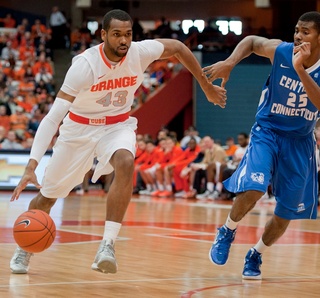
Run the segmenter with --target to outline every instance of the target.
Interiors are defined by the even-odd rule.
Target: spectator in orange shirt
[[[133,193],[135,194],[139,193],[140,190],[144,189],[145,186],[139,172],[140,166],[146,161],[147,157],[146,145],[146,141],[142,138],[143,139],[137,139],[137,146],[134,164],[135,166],[133,176]]]
[[[147,140],[146,143],[146,147],[147,155],[146,159],[144,163],[140,165],[139,170],[139,172],[146,186],[146,189],[144,190],[139,191],[139,194],[146,195],[151,195],[151,194],[155,189],[156,188],[155,183],[155,172],[159,161],[162,157],[163,153],[162,149],[156,146],[152,140]]]
[[[233,156],[237,149],[239,148],[238,145],[235,144],[234,139],[233,137],[228,137],[226,140],[226,150],[225,148],[226,153],[230,160]]]
[[[43,24],[42,24],[40,19],[36,19],[34,23],[31,28],[31,36],[33,39],[36,47],[38,47],[38,46],[40,43],[41,38],[46,36],[47,32],[47,27]]]
[[[165,197],[169,197],[173,195],[172,186],[172,181],[170,177],[165,175],[165,171],[167,171],[167,167],[179,156],[183,153],[183,151],[180,146],[176,146],[176,140],[173,136],[168,136],[165,140],[165,149],[163,153],[162,157],[158,162],[155,173],[155,184],[157,189],[150,194],[154,196]]]
[[[4,105],[0,105],[0,126],[5,128],[6,132],[10,130],[11,126],[10,120],[10,116],[7,113],[7,107]]]
[[[26,131],[27,131],[29,122],[29,118],[25,115],[24,110],[22,107],[18,106],[16,109],[16,113],[14,113],[10,116],[11,130],[15,131],[19,136],[20,137],[23,139]]]
[[[16,26],[16,22],[14,18],[13,18],[11,13],[7,13],[5,18],[0,18],[0,23],[4,24],[3,25],[2,27],[0,24],[0,27],[11,28],[15,28]]]
[[[53,75],[53,70],[51,65],[46,59],[46,57],[44,53],[41,53],[38,60],[33,66],[33,72],[34,76],[38,73],[39,73],[41,68],[43,68],[52,75]]]
[[[20,82],[18,87],[19,95],[24,96],[26,96],[30,91],[34,92],[35,90],[35,84],[32,82],[30,80],[29,82],[27,77],[23,77],[23,80]]]
[[[17,106],[22,107],[25,112],[27,113],[31,113],[32,109],[33,109],[33,107],[30,103],[26,102],[25,98],[26,97],[25,96],[21,96],[21,95],[17,97],[17,103],[16,101]]]
[[[169,163],[165,169],[165,176],[166,181],[170,181],[174,183],[176,192],[174,197],[183,197],[189,190],[189,182],[188,175],[184,177],[181,177],[181,173],[183,169],[189,165],[197,156],[200,151],[200,147],[197,143],[197,140],[193,137],[191,137],[187,145],[187,148],[173,160]]]
[[[25,33],[26,32],[31,30],[31,28],[29,24],[29,22],[27,18],[23,18],[21,22],[22,23],[17,26],[17,30],[15,39],[18,46],[20,46],[21,40]]]
[[[19,51],[19,60],[25,61],[28,57],[30,57],[34,58],[35,56],[35,50],[33,46],[28,44],[22,46],[20,46]]]
[[[29,91],[26,95],[25,98],[25,102],[32,106],[34,109],[34,106],[38,103],[37,98],[34,93],[33,91]]]
[[[34,41],[32,37],[30,32],[28,31],[27,30],[21,38],[20,45],[20,47],[30,46],[34,47]]]

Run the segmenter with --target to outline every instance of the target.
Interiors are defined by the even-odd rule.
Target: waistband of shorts
[[[80,116],[71,112],[69,112],[69,118],[75,122],[88,125],[92,125],[99,126],[106,125],[115,124],[119,122],[123,122],[129,118],[129,112],[121,114],[114,116],[107,116],[100,118],[85,118],[87,117]]]

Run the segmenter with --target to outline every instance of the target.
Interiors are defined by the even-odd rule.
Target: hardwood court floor
[[[105,208],[105,195],[96,189],[82,196],[72,194],[65,199],[58,200],[51,214],[57,226],[57,236],[53,245],[47,250],[32,257],[28,274],[24,275],[11,274],[9,264],[15,245],[12,235],[12,225],[18,215],[26,210],[29,202],[35,193],[31,192],[24,192],[18,201],[9,203],[10,192],[0,191],[0,298],[17,297],[21,298],[38,297],[86,297],[153,298],[248,297],[320,297],[320,221],[293,221],[283,238],[264,254],[262,269],[263,277],[262,281],[244,282],[241,277],[244,256],[250,247],[259,239],[265,225],[275,205],[258,203],[255,208],[243,221],[238,230],[235,242],[232,246],[228,263],[224,266],[218,266],[211,263],[208,258],[208,252],[216,232],[217,227],[223,224],[232,203],[220,201],[213,202],[177,199],[161,199],[139,196],[133,197],[116,244],[116,253],[119,269],[117,274],[104,274],[93,271],[90,268],[103,232]]]

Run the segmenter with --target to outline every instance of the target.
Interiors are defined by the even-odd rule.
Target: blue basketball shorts
[[[270,183],[274,195],[277,201],[274,213],[278,216],[285,219],[317,219],[318,190],[317,171],[315,152],[315,140],[313,134],[302,137],[290,137],[279,134],[272,130],[260,127],[256,124],[252,127],[250,143],[246,153],[233,175],[222,183],[227,190],[234,193],[239,193],[251,190],[256,190],[265,193]]]

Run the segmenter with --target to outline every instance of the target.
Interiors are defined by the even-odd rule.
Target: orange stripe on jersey
[[[103,47],[104,43],[102,43],[99,45],[99,49],[100,55],[105,64],[106,64],[111,70],[112,66],[108,61],[106,58],[106,56],[103,50]],[[125,55],[121,60],[120,62],[120,66],[122,64],[126,57]]]

